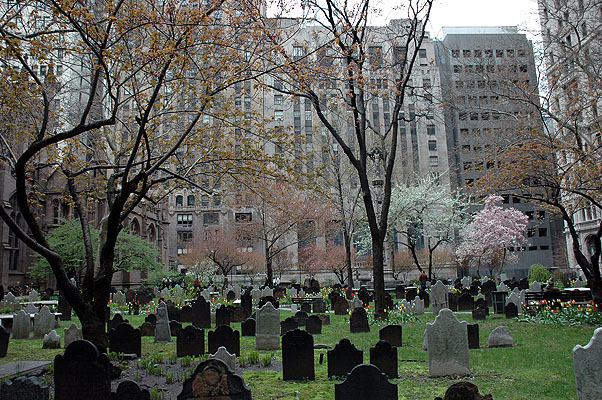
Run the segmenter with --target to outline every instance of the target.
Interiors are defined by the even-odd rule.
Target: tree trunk
[[[598,280],[594,279],[592,281],[588,281],[588,284],[590,288],[592,296],[593,301],[599,311],[602,311],[602,282],[599,278]]]
[[[344,231],[345,257],[345,262],[347,274],[347,285],[350,290],[353,289],[353,278],[352,274],[351,253],[351,238],[347,230],[344,226]]]
[[[95,344],[100,352],[107,352],[108,346],[108,336],[106,330],[105,314],[100,319],[94,310],[89,310],[83,315],[77,315],[82,324],[82,330],[83,338]]]
[[[272,258],[269,253],[269,249],[266,249],[266,267],[267,283],[269,287],[273,287],[273,275]]]
[[[382,240],[375,240],[374,237],[372,241],[373,263],[374,296],[375,300],[375,319],[384,319],[386,315],[385,310],[385,299],[384,292],[385,294],[384,277],[384,245]]]

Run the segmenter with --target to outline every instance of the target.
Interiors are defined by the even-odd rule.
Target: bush
[[[528,276],[529,282],[532,283],[535,281],[542,283],[546,282],[550,279],[551,275],[547,268],[540,264],[534,264],[529,267]]]

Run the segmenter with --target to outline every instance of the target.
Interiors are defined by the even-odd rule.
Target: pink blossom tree
[[[346,248],[329,240],[324,247],[313,244],[302,249],[300,259],[303,259],[303,262],[299,264],[300,269],[305,270],[308,274],[312,275],[320,271],[326,270],[334,273],[341,285],[345,285],[346,281],[347,265],[345,256],[346,252]],[[351,257],[353,260],[354,254],[352,249]]]
[[[528,223],[528,217],[522,212],[513,208],[505,208],[500,205],[504,199],[500,196],[490,195],[485,200],[485,208],[475,215],[471,223],[466,226],[461,232],[462,241],[455,252],[460,264],[467,264],[476,268],[480,275],[480,266],[488,265],[492,274],[495,266],[499,265],[498,276],[506,261],[515,262],[519,259],[517,254],[507,252],[511,247],[519,248],[527,243],[526,230]]]

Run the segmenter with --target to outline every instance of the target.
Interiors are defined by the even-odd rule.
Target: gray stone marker
[[[39,377],[28,377],[22,376],[13,380],[9,380],[3,383],[0,389],[0,400],[49,400],[49,388]]]
[[[122,306],[126,304],[126,300],[125,295],[122,291],[119,291],[113,295],[113,303]]]
[[[470,374],[469,361],[469,355],[467,329],[467,323],[458,321],[451,310],[443,308],[435,319],[433,323],[427,323],[426,337],[428,352],[429,375],[432,377],[450,375],[466,375]]]
[[[360,300],[358,296],[354,296],[350,303],[349,308],[352,310],[359,307],[363,307],[362,301]]]
[[[594,333],[588,344],[584,347],[580,345],[576,345],[573,349],[573,353],[574,369],[577,393],[579,400],[597,400],[602,399],[602,364],[600,361],[602,358],[602,328],[597,328]]]
[[[29,303],[23,310],[27,313],[30,314],[35,314],[39,312],[39,309],[33,303]]]
[[[72,323],[69,328],[65,328],[64,339],[64,346],[65,348],[69,346],[74,341],[83,339],[83,336],[81,328],[78,328],[75,323]]]
[[[498,326],[491,332],[488,338],[488,347],[508,347],[513,345],[514,341],[507,326]]]
[[[157,308],[157,319],[155,329],[155,342],[171,342],[171,334],[169,317],[166,302],[161,301]]]
[[[256,317],[256,349],[261,350],[276,350],[280,348],[280,310],[275,308],[269,301],[261,308],[257,310]]]
[[[431,288],[431,298],[433,314],[438,314],[440,310],[444,308],[448,308],[448,300],[447,296],[448,290],[447,286],[441,282],[439,279],[436,284]]]
[[[413,311],[418,315],[423,315],[424,313],[424,300],[420,299],[420,297],[418,296],[416,296],[413,302]]]
[[[44,335],[42,348],[45,349],[55,349],[60,348],[60,337],[55,330],[51,330],[49,333]]]
[[[542,290],[540,282],[534,281],[530,286],[528,291],[531,292],[541,292]]]
[[[211,354],[208,359],[218,359],[224,362],[232,371],[236,371],[236,355],[234,354],[230,354],[224,346],[220,346],[217,350],[215,354]]]
[[[23,310],[22,310],[13,317],[13,325],[12,327],[13,339],[25,339],[29,338],[31,323],[30,315]]]
[[[262,297],[261,294],[261,290],[257,289],[254,289],[251,291],[252,301],[256,303],[259,302],[260,298]]]
[[[40,299],[40,294],[36,291],[38,290],[32,289],[29,294],[28,297],[30,301],[39,301]]]
[[[55,328],[56,321],[54,315],[52,314],[47,306],[43,306],[38,313],[34,316],[34,338],[41,338]]]
[[[472,277],[468,276],[466,276],[462,278],[461,281],[462,286],[466,288],[470,288],[472,281]]]

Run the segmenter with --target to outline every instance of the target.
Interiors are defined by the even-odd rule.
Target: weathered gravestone
[[[151,400],[150,392],[146,389],[141,389],[139,385],[135,382],[130,380],[126,380],[119,383],[115,393],[112,395],[111,400]]]
[[[181,309],[176,306],[169,300],[166,301],[167,306],[167,310],[170,317],[170,320],[174,320],[180,322],[181,322]]]
[[[54,364],[55,400],[68,400],[79,399],[83,397],[87,400],[105,400],[110,398],[111,385],[110,374],[110,366],[108,358],[105,353],[99,353],[95,345],[86,340],[79,340],[70,344],[66,349],[64,355],[55,355]]]
[[[216,325],[217,327],[223,325],[230,325],[231,317],[231,312],[230,308],[225,305],[221,305],[220,307],[216,309]]]
[[[333,308],[335,315],[347,315],[348,313],[349,306],[349,302],[344,298],[340,296],[338,296],[334,298]]]
[[[443,398],[439,397],[436,397],[435,400],[493,400],[493,398],[490,394],[488,395],[481,395],[477,386],[470,382],[462,381],[453,384],[447,389]]]
[[[305,326],[305,323],[308,317],[308,316],[307,312],[303,311],[297,311],[299,312],[295,313],[294,318],[298,325],[299,326]]]
[[[358,291],[357,298],[362,301],[362,306],[367,307],[372,299],[371,295],[369,293],[364,286]]]
[[[424,307],[429,307],[430,303],[430,297],[428,292],[424,290],[423,290],[418,293],[419,298],[423,301]],[[428,285],[428,282],[427,283]]]
[[[128,320],[123,318],[123,317],[120,313],[116,313],[113,318],[112,320],[108,320],[107,323],[107,330],[109,331],[112,329],[114,329],[122,323],[129,323],[129,321]]]
[[[252,297],[249,291],[243,293],[241,297],[241,307],[244,313],[244,317],[245,319],[249,317],[252,313]]]
[[[466,276],[461,279],[461,283],[463,287],[468,288],[471,286],[472,281],[472,277],[468,276]]]
[[[432,304],[432,308],[433,314],[437,315],[440,310],[444,308],[448,308],[448,297],[447,299],[448,290],[447,286],[441,282],[439,279],[431,289]]]
[[[41,379],[37,377],[28,377],[22,376],[15,379],[6,381],[5,380],[0,389],[0,400],[48,400],[50,394],[48,385]]]
[[[0,357],[6,357],[9,342],[10,338],[10,334],[7,329],[0,325]]]
[[[468,324],[467,326],[468,344],[469,349],[478,349],[480,348],[479,337],[479,325],[477,324]]]
[[[403,299],[405,295],[405,287],[402,285],[396,285],[395,290],[395,295],[396,299]]]
[[[328,314],[317,314],[317,315],[320,319],[322,321],[322,325],[330,325],[330,315]]]
[[[147,336],[155,336],[155,326],[149,322],[145,322],[139,327],[142,338],[143,337]]]
[[[326,303],[321,299],[314,299],[312,302],[312,309],[313,313],[324,313],[326,310]]]
[[[180,322],[184,323],[185,322],[192,322],[192,307],[188,305],[186,305],[182,307],[180,317]]]
[[[202,400],[206,399],[225,400],[251,400],[251,392],[245,384],[243,378],[235,374],[223,361],[216,359],[208,359],[198,365],[191,377],[184,382],[182,392],[177,396],[177,400]]]
[[[39,301],[40,299],[40,294],[36,291],[38,290],[32,289],[29,294],[28,297],[30,301]]]
[[[23,310],[22,310],[13,317],[13,322],[12,331],[14,339],[25,339],[29,338],[29,335],[31,327],[31,322],[30,315]]]
[[[196,327],[201,328],[211,328],[211,321],[210,304],[201,296],[199,296],[192,306],[192,322]]]
[[[210,354],[209,357],[211,359],[218,359],[222,361],[227,365],[230,370],[235,371],[236,369],[236,355],[230,353],[224,346],[220,346],[214,354]]]
[[[398,374],[397,369],[397,348],[390,345],[390,343],[384,340],[379,340],[374,347],[370,347],[370,363],[376,366],[391,379],[397,378]]]
[[[226,300],[229,301],[234,301],[236,299],[236,295],[234,291],[233,290],[229,290],[226,295]]]
[[[447,294],[448,304],[448,308],[453,311],[458,311],[458,295],[454,293],[449,293]]]
[[[460,297],[458,303],[458,310],[461,311],[466,311],[466,310],[470,311],[474,309],[474,301],[473,296],[469,293],[463,293]]]
[[[302,313],[303,312],[307,314],[310,313],[311,313],[311,304],[306,302],[304,303],[302,303],[300,308]]]
[[[49,333],[44,335],[42,348],[45,349],[56,349],[60,348],[60,337],[55,330],[51,330]]]
[[[352,370],[355,366],[363,363],[363,351],[356,348],[347,338],[342,338],[333,349],[327,351],[328,375],[329,378],[336,376],[344,376]]]
[[[514,341],[507,326],[498,326],[491,332],[488,338],[488,347],[506,347],[513,346]]]
[[[363,307],[357,307],[351,312],[350,321],[350,333],[370,332],[370,328],[368,323],[367,314]]]
[[[289,331],[296,329],[299,327],[298,323],[296,319],[292,317],[287,317],[284,321],[280,322],[280,336],[282,336]]]
[[[398,395],[397,384],[389,381],[384,373],[383,373],[375,366],[371,364],[361,364],[354,367],[345,380],[339,383],[335,383],[335,400],[398,400]]]
[[[306,321],[306,331],[311,334],[321,334],[322,326],[322,322],[320,318],[316,315],[311,315],[313,316],[308,317]]]
[[[72,323],[69,328],[66,328],[64,332],[64,345],[66,349],[71,343],[72,343],[78,340],[82,340],[83,338],[82,329],[77,327],[76,323]]]
[[[184,357],[188,356],[195,357],[199,356],[205,353],[204,348],[204,330],[197,328],[193,325],[189,325],[179,331],[176,341],[176,349],[177,357]]]
[[[508,318],[514,318],[518,317],[518,310],[517,306],[513,303],[511,302],[512,303],[508,303],[504,308],[505,317]]]
[[[31,314],[35,314],[39,312],[39,309],[32,303],[30,303],[23,309],[26,313]]]
[[[297,296],[298,294],[298,293],[297,289],[293,287],[288,290],[289,297],[291,297],[292,298]]]
[[[416,296],[413,302],[413,311],[418,315],[422,315],[424,314],[425,302],[418,296]]]
[[[286,333],[282,338],[282,358],[283,380],[315,380],[314,359],[314,343],[312,335],[303,330],[296,329]]]
[[[41,338],[55,328],[56,322],[55,317],[47,306],[43,306],[40,310],[34,317],[34,338]]]
[[[584,347],[580,345],[576,345],[573,349],[574,372],[578,398],[580,400],[597,400],[602,399],[602,366],[601,360],[602,358],[602,328],[597,328],[594,333],[588,344]]]
[[[258,309],[256,313],[256,349],[261,350],[275,350],[280,348],[280,311],[274,307],[271,303],[269,303]]]
[[[361,307],[363,307],[363,304],[361,300],[358,296],[354,296],[350,303],[349,308],[353,310],[353,309]]]
[[[427,342],[429,371],[429,376],[460,375],[466,375],[470,374],[469,363],[469,354],[466,322],[457,320],[452,311],[448,309],[442,309],[439,314],[435,319],[433,323],[427,323],[426,338]]]
[[[531,292],[541,292],[542,290],[540,282],[534,281],[529,287],[528,291]]]
[[[485,309],[486,313],[486,315],[489,315],[488,303],[487,303],[486,299],[482,298],[477,298],[477,300],[475,302],[475,309],[481,307]]]
[[[486,306],[478,305],[472,312],[472,318],[475,320],[485,320],[487,315],[488,315],[488,310]]]
[[[252,318],[247,319],[241,323],[241,332],[242,336],[255,336],[256,328],[256,320]]]
[[[126,299],[125,294],[121,291],[117,291],[113,296],[113,303],[114,303],[120,306],[124,306],[126,303]]]
[[[238,330],[234,330],[228,325],[220,325],[213,331],[208,331],[208,353],[215,353],[219,347],[223,346],[231,353],[240,356],[240,334]]]
[[[169,324],[170,328],[170,333],[171,331],[172,336],[178,336],[179,332],[182,328],[182,323],[178,321],[172,320],[171,320]]]
[[[171,332],[169,322],[169,317],[166,303],[160,302],[157,308],[156,325],[154,334],[155,338],[154,342],[171,342]]]
[[[402,325],[387,325],[379,330],[379,340],[384,340],[391,344],[391,346],[398,347],[402,346]]]
[[[109,331],[109,347],[111,352],[129,354],[136,354],[139,358],[141,355],[141,339],[140,330],[135,328],[128,323],[123,322],[115,328]]]
[[[253,289],[251,292],[251,294],[253,302],[259,302],[261,297],[261,291],[258,289]]]
[[[511,303],[515,304],[517,309],[517,313],[520,313],[522,310],[522,305],[521,296],[520,292],[512,292],[506,299],[506,305],[510,304]]]
[[[261,298],[258,304],[258,308],[262,308],[266,303],[270,302],[274,307],[275,308],[279,308],[279,302],[272,296],[265,296]]]

